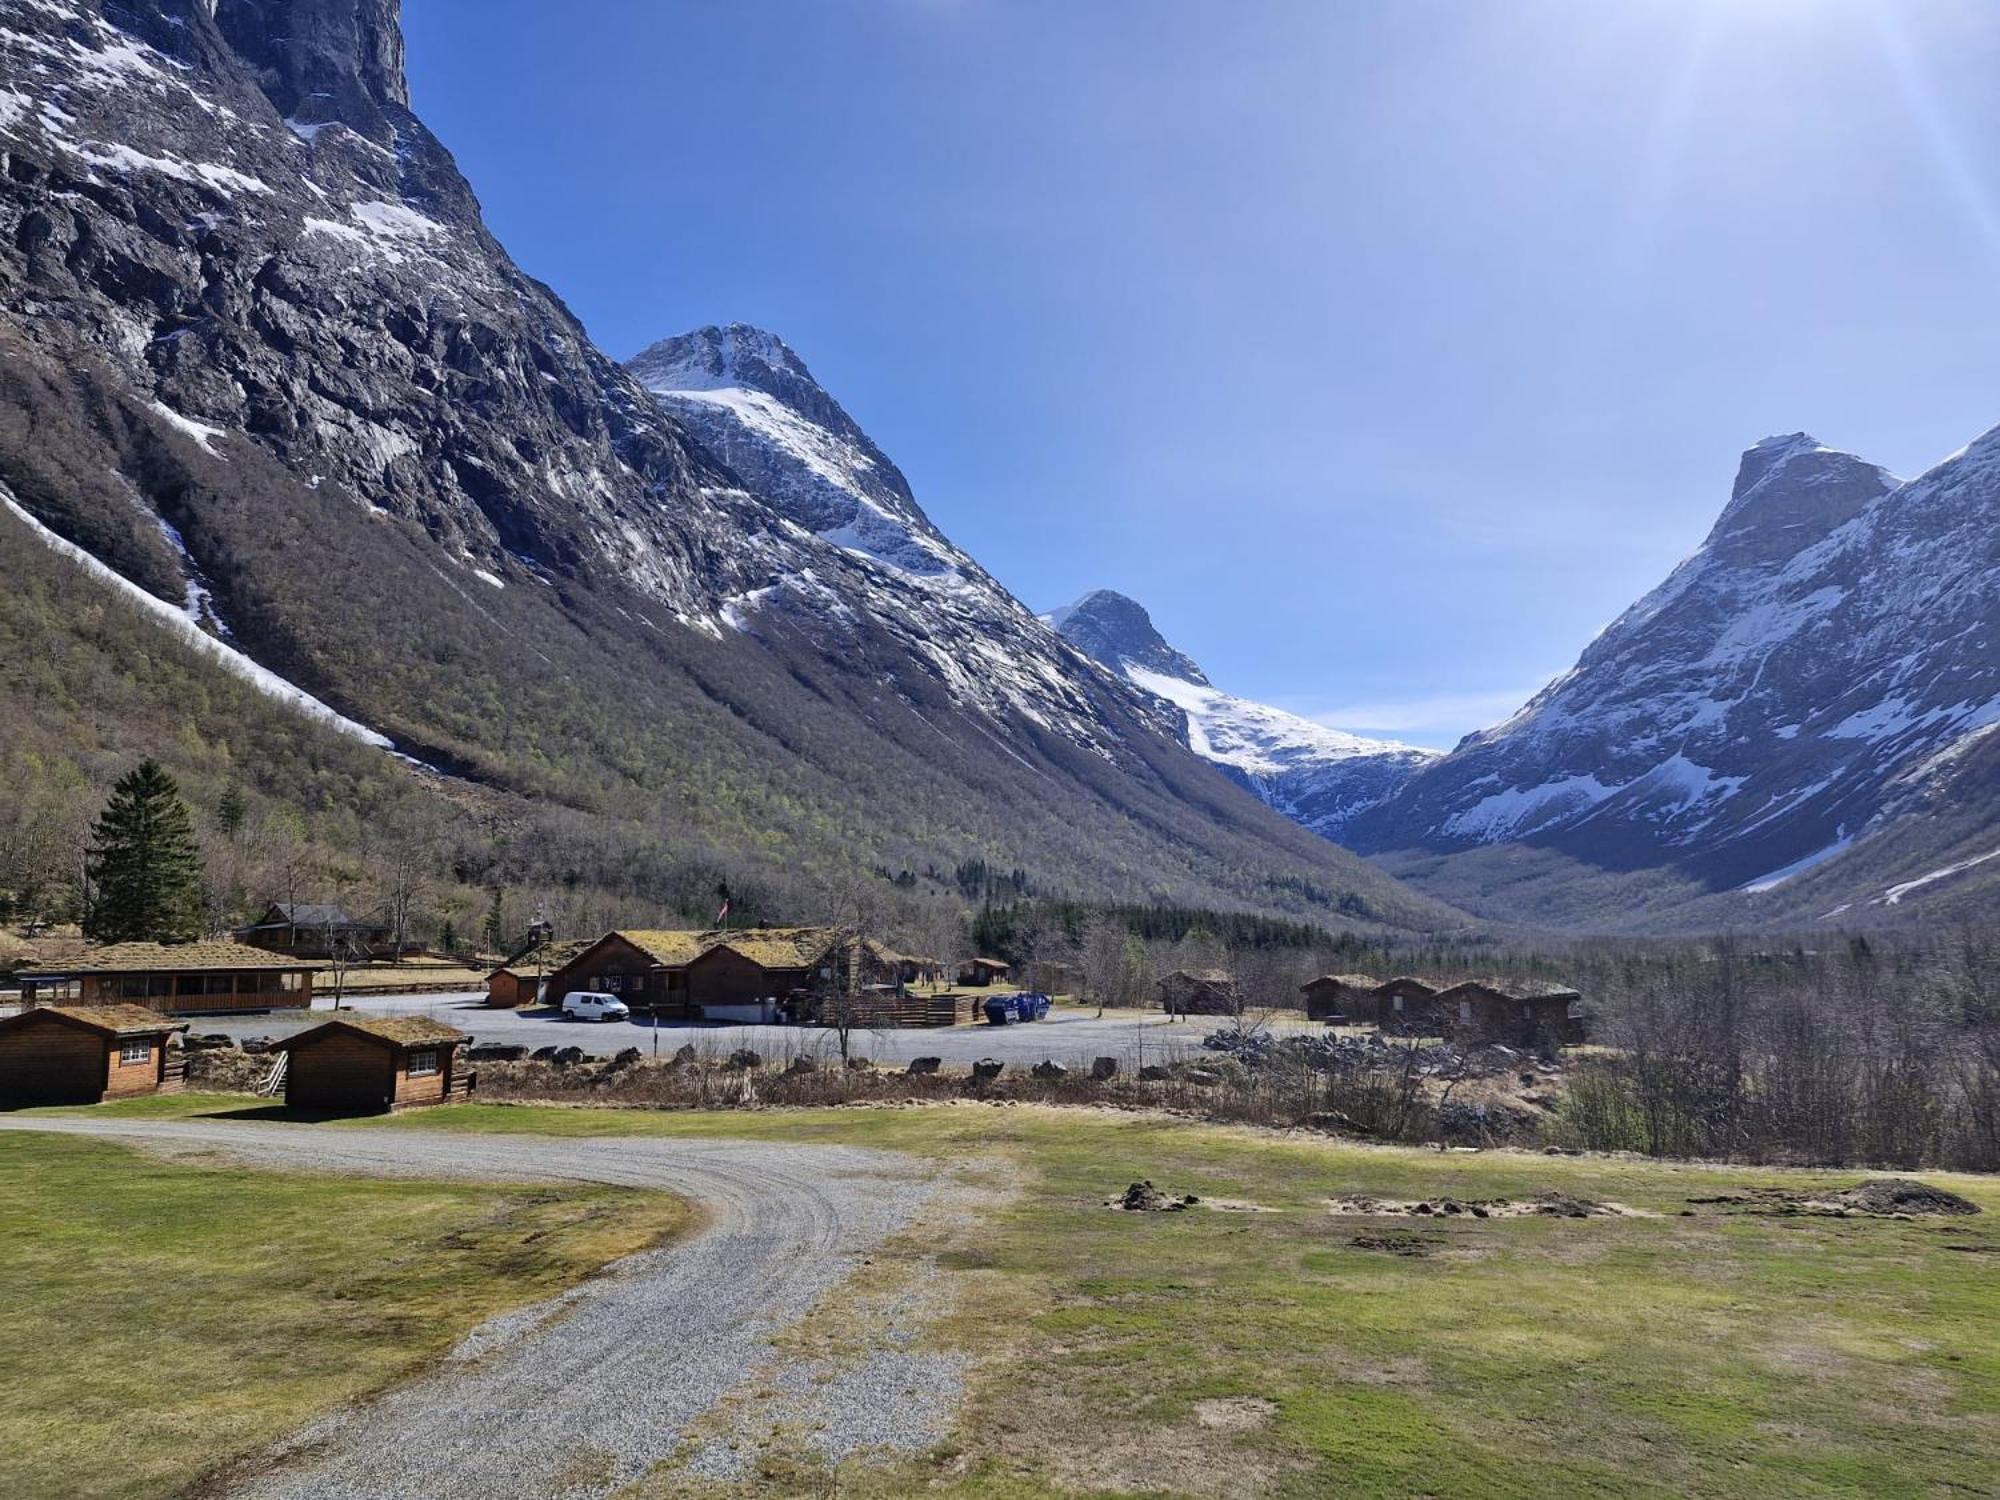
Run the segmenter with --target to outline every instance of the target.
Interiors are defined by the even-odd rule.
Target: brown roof
[[[1329,974],[1319,976],[1307,982],[1301,989],[1307,989],[1326,984],[1330,984],[1354,990],[1373,990],[1378,982],[1373,977],[1355,974]]]
[[[43,1016],[57,1017],[109,1036],[156,1034],[185,1028],[183,1024],[142,1006],[127,1004],[111,1004],[99,1006],[65,1005],[43,1005],[34,1007],[0,1023],[0,1027],[18,1026]]]
[[[711,945],[705,933],[685,930],[635,930],[619,929],[614,934],[653,958],[659,964],[670,967],[685,965]]]
[[[1439,993],[1439,1000],[1454,997],[1465,991],[1483,991],[1504,999],[1519,1000],[1546,999],[1581,999],[1580,992],[1571,987],[1553,982],[1536,980],[1505,980],[1489,978],[1458,983]]]
[[[985,968],[1000,972],[1007,972],[1011,966],[1006,962],[995,959],[982,957],[976,957],[963,962],[959,967],[974,967]]]
[[[1396,987],[1412,989],[1425,996],[1434,996],[1440,991],[1440,985],[1415,976],[1404,975],[1393,977],[1374,986],[1374,992],[1378,994],[1385,993]]]
[[[1233,975],[1227,971],[1216,969],[1196,971],[1177,970],[1163,977],[1160,983],[1182,980],[1210,986],[1233,986],[1235,982]]]
[[[291,1049],[334,1028],[344,1028],[379,1039],[399,1048],[442,1045],[467,1040],[467,1034],[448,1024],[426,1016],[393,1016],[347,1014],[274,1043],[274,1050]]]
[[[136,942],[112,944],[89,948],[76,956],[49,966],[67,974],[98,973],[135,973],[196,970],[288,970],[313,969],[319,966],[283,955],[226,940],[175,944]]]
[[[703,935],[707,941],[706,952],[726,947],[766,969],[800,969],[812,967],[824,957],[841,935],[836,929],[820,927],[796,927],[726,930],[716,931]]]
[[[530,975],[538,967],[549,973],[554,973],[594,944],[595,940],[571,940],[552,944],[519,957],[513,961],[488,971],[487,977],[505,973],[523,977]]]

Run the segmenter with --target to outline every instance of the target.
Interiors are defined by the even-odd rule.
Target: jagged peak
[[[1211,686],[1199,665],[1164,639],[1145,608],[1126,595],[1109,588],[1089,591],[1073,603],[1043,615],[1044,620],[1091,658],[1118,671],[1134,665],[1197,686]]]
[[[224,38],[257,69],[259,82],[281,115],[311,123],[342,123],[380,144],[392,144],[396,134],[389,114],[405,114],[409,104],[399,0],[296,0],[280,7],[263,0],[214,0],[206,6]]]
[[[1792,553],[1822,538],[1902,482],[1887,470],[1849,452],[1829,447],[1807,432],[1767,436],[1743,453],[1729,502],[1708,537],[1707,548],[1768,559]]]
[[[775,333],[746,323],[734,322],[724,325],[707,325],[653,343],[629,361],[629,368],[654,390],[700,390],[738,387],[760,389],[784,398],[786,393],[776,387],[803,382],[820,389],[798,354]]]

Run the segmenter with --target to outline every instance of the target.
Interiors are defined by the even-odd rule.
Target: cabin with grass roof
[[[169,1046],[174,1032],[186,1029],[151,1010],[130,1004],[88,1006],[62,1004],[37,1006],[0,1021],[0,1109],[50,1105],[86,1104],[180,1090],[185,1086],[185,1054]]]
[[[1373,977],[1349,973],[1320,975],[1300,987],[1308,1019],[1330,1023],[1374,1019],[1374,992],[1378,983]]]
[[[428,1017],[348,1014],[275,1043],[272,1051],[281,1055],[286,1106],[297,1110],[330,1113],[377,1113],[468,1100],[476,1084],[476,1073],[462,1066],[459,1051],[469,1037],[451,1025]]]
[[[316,964],[234,942],[204,941],[172,944],[133,942],[88,947],[61,962],[25,970],[19,975],[24,1003],[134,1004],[165,1015],[310,1009]]]
[[[662,1018],[688,1019],[687,966],[708,947],[709,935],[698,931],[676,930],[623,929],[606,933],[551,970],[541,987],[542,1002],[557,1007],[568,994],[583,991],[615,994],[636,1009],[655,1009]]]

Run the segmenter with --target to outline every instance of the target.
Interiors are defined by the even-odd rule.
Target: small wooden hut
[[[1434,1001],[1440,987],[1417,977],[1405,975],[1393,978],[1374,987],[1372,994],[1374,1005],[1373,1014],[1369,1015],[1363,1002],[1363,1019],[1373,1019],[1382,1029],[1435,1033],[1438,1028],[1438,1016]]]
[[[1515,1040],[1525,1045],[1582,1041],[1584,1028],[1572,1010],[1582,999],[1579,991],[1564,985],[1539,981],[1487,979],[1462,982],[1436,994],[1434,1001],[1443,1031],[1455,1039]]]
[[[1308,1019],[1329,1022],[1375,1019],[1373,995],[1378,982],[1371,977],[1354,974],[1329,974],[1314,978],[1301,987]]]
[[[1156,986],[1161,1007],[1171,1015],[1229,1015],[1237,1012],[1237,986],[1233,975],[1221,970],[1178,970],[1161,978]]]
[[[0,1108],[95,1103],[108,1099],[179,1091],[185,1084],[185,1055],[169,1048],[171,1033],[184,1028],[139,1005],[122,1004],[97,1006],[49,1005],[35,1007],[0,1021]]]
[[[459,1101],[469,1098],[476,1082],[474,1072],[461,1068],[458,1050],[468,1037],[450,1024],[419,1016],[370,1016],[357,1014],[330,1021],[275,1043],[274,1050],[285,1054],[285,1099],[289,1108],[332,1113],[372,1113]]]
[[[959,966],[956,981],[961,986],[983,988],[1005,980],[1010,971],[1010,965],[1000,960],[983,957],[976,957],[965,961]]]

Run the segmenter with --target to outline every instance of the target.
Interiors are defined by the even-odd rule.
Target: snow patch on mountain
[[[1367,739],[1216,689],[1198,664],[1161,638],[1144,608],[1115,590],[1096,590],[1041,617],[1074,645],[1141,691],[1177,709],[1184,742],[1197,754],[1228,771],[1277,810],[1325,836],[1337,839],[1349,819],[1388,796],[1404,780],[1439,753],[1392,742]]]

